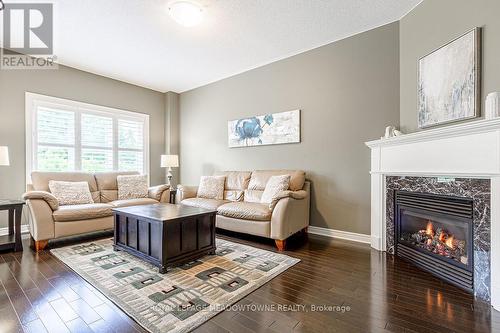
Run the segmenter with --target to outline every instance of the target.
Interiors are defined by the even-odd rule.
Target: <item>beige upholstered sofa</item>
[[[301,230],[306,231],[309,224],[310,202],[310,183],[305,180],[305,172],[297,170],[273,170],[269,171],[235,171],[219,172],[215,174],[226,176],[223,200],[197,198],[197,186],[178,186],[175,202],[187,205],[217,210],[216,227],[223,229],[275,239],[278,250],[283,250],[285,246],[285,240],[291,235]],[[288,173],[291,177],[289,190],[281,193],[269,204],[260,203],[261,196],[270,177],[274,175],[284,175]]]
[[[117,175],[124,175],[139,174],[135,172],[84,173],[76,172],[33,172],[31,176],[32,184],[27,185],[27,191],[23,196],[29,209],[29,219],[30,231],[35,249],[40,250],[46,246],[49,240],[91,232],[112,229],[113,225],[112,208],[117,207],[150,204],[161,202],[169,202],[170,192],[168,185],[161,185],[149,188],[149,198],[118,200]],[[48,184],[50,180],[88,182],[94,203],[92,204],[70,205],[60,206],[57,199],[50,192]]]

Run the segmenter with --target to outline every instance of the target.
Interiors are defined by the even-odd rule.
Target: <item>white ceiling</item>
[[[204,6],[204,21],[196,27],[186,28],[175,23],[168,14],[167,7],[169,0],[55,0],[55,53],[62,64],[164,92],[168,91],[183,92],[337,40],[398,20],[418,4],[422,0],[198,0]]]

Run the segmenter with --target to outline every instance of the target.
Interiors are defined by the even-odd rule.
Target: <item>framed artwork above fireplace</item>
[[[420,59],[418,65],[418,127],[422,128],[479,117],[481,104],[480,95],[481,70],[480,63],[481,37],[479,28],[475,28],[425,56]]]

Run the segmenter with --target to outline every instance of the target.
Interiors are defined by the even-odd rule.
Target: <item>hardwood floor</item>
[[[195,330],[195,332],[416,332],[500,332],[500,313],[462,291],[396,258],[372,250],[366,245],[309,236],[309,240],[299,237],[287,243],[286,254],[302,259],[299,263],[238,302],[238,306],[219,314]],[[29,243],[25,238],[23,253],[1,253],[0,258],[0,332],[143,332],[142,328],[90,285],[46,251],[36,254],[28,247]],[[225,233],[219,237],[275,251],[274,241],[259,239]],[[312,306],[331,306],[323,311],[313,311]],[[264,306],[276,311],[256,311]]]

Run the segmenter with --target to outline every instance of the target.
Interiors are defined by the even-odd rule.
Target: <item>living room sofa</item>
[[[170,187],[166,185],[160,185],[149,188],[148,198],[143,198],[123,200],[118,200],[118,193],[117,176],[140,174],[136,172],[118,172],[96,173],[68,172],[33,172],[31,176],[32,184],[27,184],[27,191],[23,196],[29,209],[29,227],[34,247],[38,251],[46,247],[49,240],[92,232],[113,229],[113,218],[112,208],[148,204],[162,202],[169,202],[170,196]],[[94,203],[90,204],[68,205],[60,206],[55,196],[51,195],[48,184],[50,180],[77,182],[87,181]]]
[[[217,210],[216,224],[218,228],[274,239],[278,250],[283,250],[286,245],[286,238],[300,231],[306,231],[309,224],[310,206],[310,182],[305,180],[305,172],[300,170],[269,170],[265,171],[231,171],[217,172],[215,176],[226,176],[223,200],[201,198],[197,197],[198,186],[177,186],[176,202],[186,205]],[[269,178],[276,175],[290,175],[289,191],[284,191],[274,198],[271,204],[260,203],[261,198]]]

